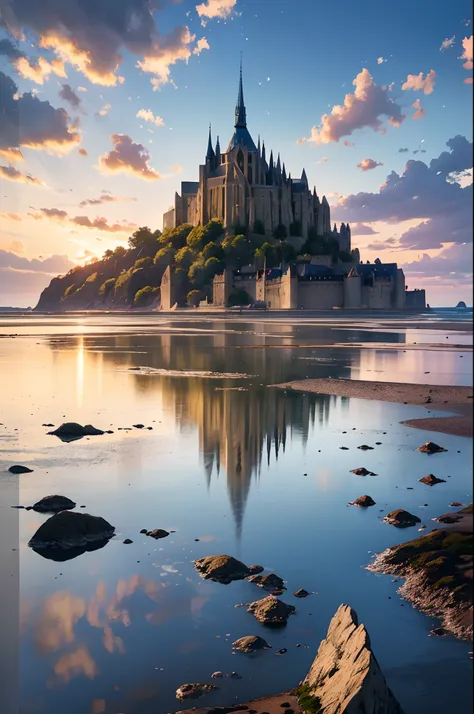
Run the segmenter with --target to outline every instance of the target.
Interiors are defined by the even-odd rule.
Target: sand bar
[[[472,387],[464,386],[438,386],[425,384],[336,379],[307,379],[272,385],[279,388],[288,389],[310,393],[401,403],[411,405],[424,406],[430,409],[440,409],[455,412],[457,416],[430,417],[422,419],[412,419],[402,423],[426,430],[462,436],[473,437],[473,423],[472,412],[474,391]]]

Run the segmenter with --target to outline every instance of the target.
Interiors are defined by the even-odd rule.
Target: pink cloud
[[[207,0],[196,6],[196,10],[204,26],[209,19],[228,19],[232,14],[238,0]]]
[[[159,180],[161,175],[149,166],[150,155],[147,149],[141,144],[133,142],[132,138],[125,134],[112,134],[111,138],[114,148],[109,152],[99,158],[99,166],[104,172],[111,173],[125,173],[145,180],[152,181]]]
[[[463,51],[461,58],[462,60],[466,60],[462,67],[468,70],[473,69],[473,34],[469,38],[465,37],[462,41]]]
[[[418,75],[409,74],[405,82],[402,86],[402,90],[422,91],[426,94],[431,94],[434,90],[435,82],[437,76],[435,70],[430,70],[425,77],[421,71]]]
[[[40,186],[45,186],[38,178],[34,177],[29,174],[25,174],[19,171],[12,166],[0,166],[0,178],[8,181]]]
[[[425,109],[421,107],[421,103],[419,98],[412,105],[412,107],[416,110],[414,114],[413,114],[411,118],[417,120],[417,119],[421,119],[425,117]]]
[[[374,160],[370,158],[366,158],[358,164],[357,163],[357,167],[361,170],[365,172],[377,168],[378,166],[382,166],[383,164]]]
[[[357,129],[369,127],[376,131],[380,131],[382,124],[381,117],[388,117],[389,123],[398,127],[406,118],[401,109],[389,95],[389,89],[375,84],[372,77],[367,69],[363,69],[356,77],[353,82],[355,90],[353,94],[346,94],[343,105],[336,105],[332,108],[331,113],[322,115],[320,129],[313,125],[310,138],[298,139],[298,143],[308,142],[318,144],[324,144],[339,141],[342,137],[351,135]]]
[[[86,216],[79,216],[73,217],[69,216],[67,212],[61,209],[53,208],[41,208],[35,213],[27,214],[35,220],[48,220],[57,222],[63,225],[68,225],[111,233],[129,233],[134,231],[137,226],[132,223],[128,224],[122,223],[109,224],[106,218],[102,217],[97,217],[91,220]]]

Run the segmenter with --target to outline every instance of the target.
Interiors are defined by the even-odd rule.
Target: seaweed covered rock
[[[384,517],[384,520],[394,526],[401,528],[413,526],[421,522],[420,518],[414,515],[403,509],[398,509],[391,512]]]
[[[387,684],[370,645],[370,640],[364,625],[359,624],[356,612],[346,605],[341,605],[331,620],[326,637],[320,644],[317,655],[302,686],[295,691],[298,696],[303,711],[317,711],[326,714],[403,714],[402,710]]]
[[[66,510],[54,515],[42,524],[30,540],[28,545],[36,550],[47,549],[60,549],[65,550],[82,547],[95,542],[106,541],[114,535],[115,528],[103,518]]]
[[[53,513],[76,508],[76,503],[66,497],[58,495],[51,495],[43,498],[32,506],[32,510],[42,513]]]
[[[285,625],[288,619],[289,615],[295,613],[295,607],[287,604],[272,595],[270,595],[265,598],[255,601],[248,606],[248,612],[252,613],[256,618],[260,622],[267,625]]]
[[[238,580],[246,578],[250,573],[249,568],[241,562],[231,556],[220,554],[222,555],[208,556],[194,561],[194,565],[196,569],[203,578],[219,582],[224,584],[228,584],[234,580]]]
[[[262,637],[256,636],[245,636],[235,641],[232,645],[233,649],[248,653],[254,652],[259,650],[272,648]]]

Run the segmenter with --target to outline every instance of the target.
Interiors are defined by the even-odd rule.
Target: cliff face
[[[40,311],[53,312],[71,310],[108,309],[125,309],[129,307],[152,307],[159,303],[159,288],[164,267],[154,265],[151,255],[147,255],[143,250],[130,249],[115,252],[108,257],[85,266],[78,266],[65,275],[54,278],[41,294],[35,310]],[[149,287],[150,289],[137,296],[138,292]]]
[[[364,625],[358,623],[357,614],[349,606],[341,605],[331,621],[326,638],[321,643],[315,659],[301,689],[305,691],[305,697],[313,698],[319,705],[321,714],[403,714],[402,709],[388,687],[370,645],[370,640]]]

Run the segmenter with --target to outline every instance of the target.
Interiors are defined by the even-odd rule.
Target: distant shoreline
[[[425,384],[336,379],[307,379],[272,385],[277,388],[320,394],[399,403],[455,412],[456,416],[448,416],[432,417],[402,421],[405,425],[422,429],[460,436],[473,437],[473,386],[438,386]],[[431,400],[428,404],[426,398]]]

